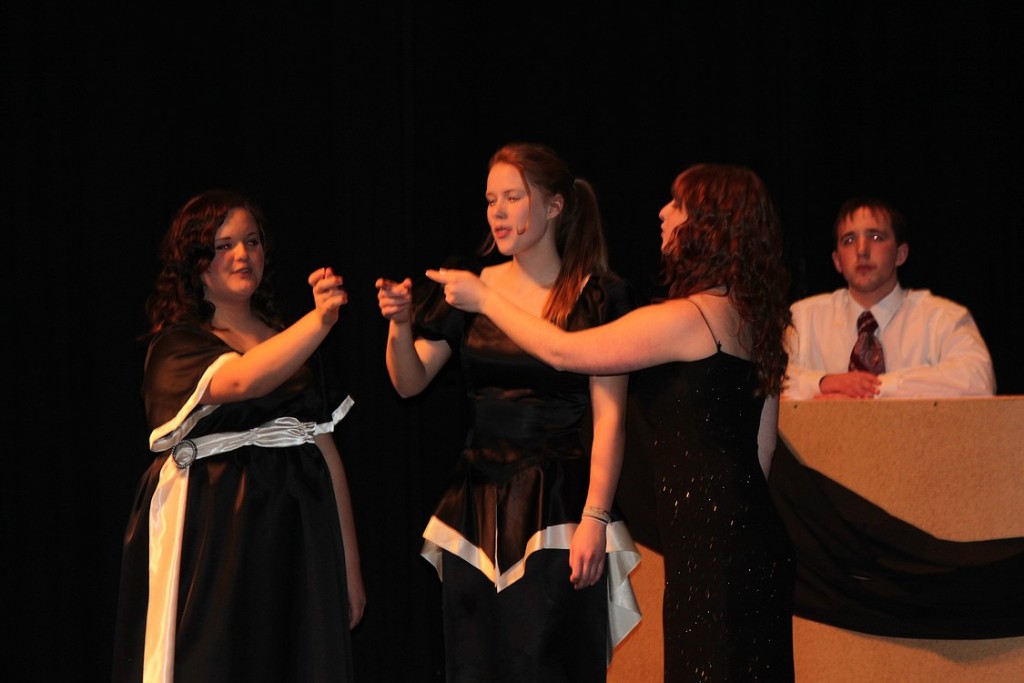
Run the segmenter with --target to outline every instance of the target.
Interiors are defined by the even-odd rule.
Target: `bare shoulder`
[[[641,307],[633,311],[630,316],[634,318],[657,322],[658,326],[665,328],[672,334],[684,333],[701,319],[700,311],[689,298],[674,298],[659,301]]]
[[[668,299],[652,305],[652,308],[665,315],[670,315],[674,318],[680,321],[685,321],[695,317],[700,319],[699,303],[692,297]]]
[[[500,279],[508,273],[512,261],[506,261],[504,262],[484,267],[480,273],[480,279],[485,283],[489,284]]]
[[[700,315],[714,325],[716,323],[725,323],[734,321],[739,317],[738,312],[730,299],[723,294],[708,291],[693,294],[683,300]],[[735,325],[729,325],[730,329]]]
[[[743,320],[739,311],[728,297],[718,292],[711,291],[690,295],[690,304],[695,308],[699,307],[698,315],[703,318],[702,323],[709,330],[709,334],[721,343],[721,350],[729,354],[743,358],[749,358],[748,342],[749,330],[744,329]]]
[[[660,347],[661,362],[696,360],[713,354],[716,350],[716,346],[698,307],[689,298],[676,298],[666,300],[636,309],[625,317],[634,323],[631,327],[634,334],[633,339],[642,339],[646,342]]]

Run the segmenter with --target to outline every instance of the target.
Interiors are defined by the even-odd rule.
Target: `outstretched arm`
[[[381,278],[376,281],[379,307],[383,316],[390,321],[386,352],[386,365],[393,386],[402,397],[409,397],[420,393],[433,379],[451,355],[451,350],[446,342],[414,338],[412,326],[412,282],[408,277],[400,283]]]
[[[227,362],[218,369],[203,397],[203,403],[223,404],[263,396],[279,386],[296,372],[322,342],[338,319],[340,307],[347,303],[347,294],[342,286],[344,280],[327,267],[313,271],[309,278],[314,294],[315,308],[289,327]]]
[[[578,331],[568,332],[517,307],[467,270],[427,270],[427,277],[444,285],[446,301],[451,305],[462,310],[481,313],[489,318],[518,345],[532,355],[557,369],[595,375],[609,375],[620,374],[677,360],[691,360],[707,356],[707,335],[690,334],[706,327],[697,308],[685,300],[679,299],[639,308],[607,324]]]

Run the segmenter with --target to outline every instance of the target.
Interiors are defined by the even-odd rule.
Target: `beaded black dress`
[[[332,392],[315,356],[284,384],[264,397],[216,406],[198,404],[217,366],[238,354],[208,330],[176,325],[157,334],[149,345],[143,391],[155,460],[141,479],[125,537],[113,664],[113,681],[209,682],[220,681],[352,681],[352,666],[344,550],[331,476],[313,435],[331,431],[351,403],[343,395]],[[197,445],[198,458],[185,469],[177,468],[170,447],[187,442]]]
[[[766,478],[758,460],[757,436],[764,399],[754,394],[758,382],[755,364],[723,352],[716,337],[717,353],[699,361],[671,363],[646,370],[635,379],[653,438],[653,458],[656,475],[657,521],[665,564],[666,584],[663,607],[665,683],[793,681],[792,610],[794,571],[791,543],[771,498]]]
[[[485,316],[464,313],[446,305],[439,288],[433,289],[416,323],[416,335],[446,342],[458,356],[472,409],[472,426],[451,483],[425,529],[423,555],[436,566],[443,583],[448,680],[603,680],[609,651],[640,619],[628,577],[640,557],[617,510],[607,531],[607,582],[574,592],[569,581],[568,548],[586,501],[590,474],[590,454],[581,434],[589,409],[589,376],[556,370],[525,353]],[[627,285],[612,274],[590,276],[568,319],[567,329],[581,329],[609,321],[628,311],[634,303]],[[541,661],[571,648],[580,652],[580,660]],[[567,668],[563,678],[553,672]]]

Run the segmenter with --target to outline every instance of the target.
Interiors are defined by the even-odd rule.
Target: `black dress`
[[[348,681],[352,680],[344,551],[331,478],[322,454],[312,442],[313,433],[329,432],[351,404],[332,401],[322,374],[311,361],[277,390],[262,398],[217,406],[196,404],[219,363],[238,355],[214,334],[197,328],[176,326],[159,333],[151,342],[146,362],[144,397],[155,460],[141,480],[125,538],[113,671],[115,681],[142,681],[168,681],[267,681]],[[178,469],[169,449],[179,443],[177,455],[190,455],[194,443],[200,457],[186,469]]]
[[[641,373],[638,386],[654,438],[653,454],[657,486],[657,521],[665,564],[666,582],[663,611],[666,683],[793,681],[792,604],[794,573],[791,543],[770,496],[768,484],[758,460],[757,436],[764,399],[754,395],[758,382],[755,364],[723,352],[718,339],[718,352],[703,360],[665,364]]]
[[[473,413],[472,427],[453,480],[424,532],[423,555],[434,564],[442,578],[448,680],[603,680],[611,648],[637,624],[640,615],[627,577],[640,559],[623,521],[615,514],[607,532],[607,582],[575,592],[569,583],[568,548],[587,498],[590,474],[590,454],[580,437],[589,410],[589,376],[558,371],[526,354],[484,316],[463,313],[448,306],[437,288],[416,325],[417,336],[446,341],[459,357]],[[582,329],[612,320],[632,308],[632,298],[624,282],[609,273],[590,277],[569,317],[568,329]]]

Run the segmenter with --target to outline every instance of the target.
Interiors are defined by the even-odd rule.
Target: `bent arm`
[[[820,367],[825,363],[821,356],[822,349],[817,349],[817,356],[812,355],[812,344],[801,345],[799,333],[794,326],[787,331],[786,346],[789,357],[785,377],[783,397],[790,400],[803,400],[815,398],[873,398],[879,393],[880,379],[876,376],[865,371],[827,372]]]
[[[412,325],[412,282],[408,277],[401,282],[380,278],[375,282],[378,293],[378,303],[383,317],[389,320],[389,331],[386,350],[386,365],[392,384],[401,397],[405,398],[416,395],[425,389],[451,356],[451,349],[445,341],[432,341],[415,337]]]
[[[446,341],[433,341],[414,337],[411,323],[392,320],[389,324],[389,332],[386,350],[386,365],[392,384],[401,397],[405,398],[419,394],[426,388],[451,356],[451,349]]]
[[[305,315],[294,324],[227,362],[217,370],[202,398],[203,403],[222,404],[264,396],[292,376],[308,359],[326,337],[337,320],[339,308],[347,302],[347,295],[341,287],[341,277],[330,275],[317,280],[313,286],[316,308]]]
[[[810,359],[811,346],[806,340],[802,340],[802,334],[810,334],[810,330],[805,330],[802,319],[798,315],[798,309],[793,308],[793,325],[786,330],[785,342],[788,358],[783,395],[786,399],[797,400],[804,400],[813,398],[822,392],[821,385],[826,375],[826,371]]]
[[[981,397],[995,395],[996,381],[992,361],[986,345],[971,315],[965,311],[953,321],[945,331],[936,331],[931,333],[943,337],[934,343],[940,348],[938,361],[932,364],[924,364],[881,375],[881,391],[878,397]]]
[[[791,359],[787,367],[784,396],[788,399],[795,400],[803,400],[810,399],[821,393],[821,385],[826,375],[825,371],[803,367]]]

